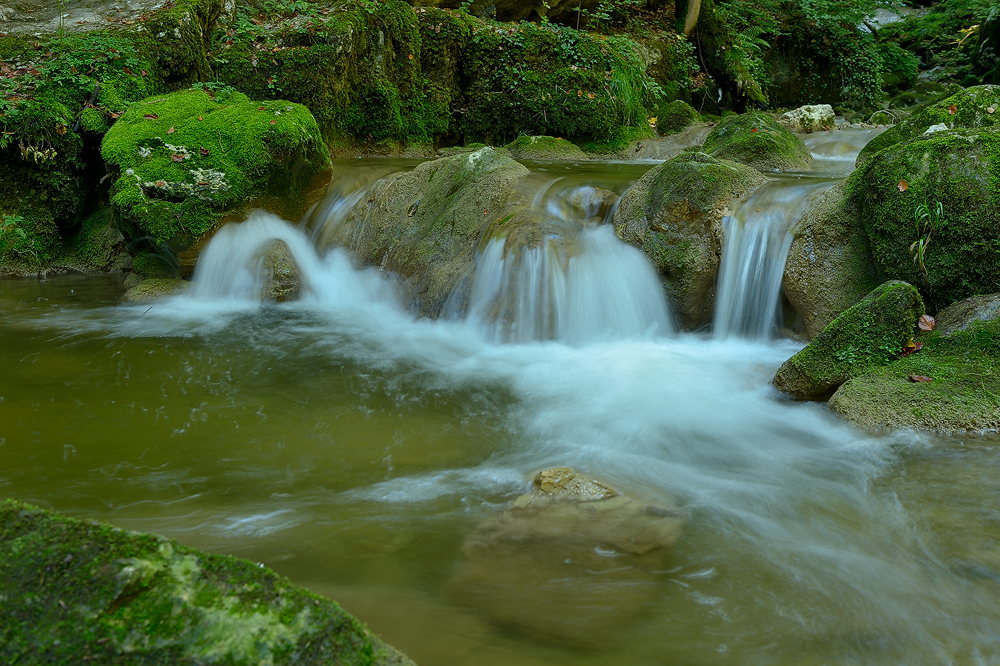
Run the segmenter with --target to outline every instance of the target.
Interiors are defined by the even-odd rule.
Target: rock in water
[[[842,312],[859,301],[877,285],[875,266],[868,245],[868,240],[858,215],[856,201],[846,196],[846,185],[842,182],[818,198],[792,230],[793,238],[785,265],[782,286],[787,297],[804,322],[806,333],[810,339],[815,337]]]
[[[662,135],[668,135],[676,133],[694,124],[702,121],[700,114],[689,104],[681,100],[675,100],[657,110],[656,119],[656,132]]]
[[[123,303],[142,303],[169,296],[173,296],[182,293],[191,287],[191,282],[179,279],[163,278],[147,278],[127,290],[123,297]]]
[[[714,158],[702,153],[684,153],[652,169],[623,194],[613,220],[618,237],[643,251],[663,278],[674,308],[685,330],[706,327],[711,324],[722,244],[722,219],[732,213],[738,199],[749,195],[767,181],[761,173],[740,163]]]
[[[465,542],[464,550],[469,566],[451,583],[455,595],[464,603],[483,609],[497,620],[535,634],[579,644],[589,644],[611,640],[622,623],[637,612],[658,590],[660,579],[656,572],[680,534],[684,518],[672,504],[656,505],[620,494],[606,484],[581,476],[566,467],[541,471],[534,479],[531,492],[516,499],[501,515],[485,519]]]
[[[779,119],[780,124],[793,132],[802,133],[809,133],[832,129],[835,125],[835,113],[832,106],[827,104],[806,105],[785,113]]]
[[[581,160],[588,159],[587,155],[575,144],[564,139],[548,136],[521,136],[504,146],[515,160]]]
[[[4,600],[0,662],[7,664],[224,664],[229,666],[359,664],[378,666],[412,666],[413,662],[375,636],[336,603],[298,587],[262,565],[233,557],[204,553],[162,537],[121,530],[95,522],[72,519],[13,500],[0,501],[0,599]]]
[[[724,118],[705,140],[703,151],[717,158],[739,162],[762,171],[801,171],[806,169],[812,157],[808,149],[802,141],[770,116],[759,112],[749,112]]]
[[[287,245],[282,241],[277,240],[272,243],[263,256],[263,271],[264,281],[261,292],[261,300],[269,300],[277,302],[283,302],[297,300],[300,294],[301,287],[299,269]]]
[[[779,390],[800,397],[819,397],[827,394],[851,378],[859,376],[899,358],[916,329],[917,321],[924,312],[924,305],[919,293],[912,285],[897,280],[880,285],[859,302],[842,313],[832,322],[807,346],[784,363],[774,377],[774,384]]]

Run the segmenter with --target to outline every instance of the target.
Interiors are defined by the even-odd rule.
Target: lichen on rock
[[[704,142],[703,151],[719,159],[726,159],[742,163],[762,171],[804,171],[812,158],[805,144],[768,114],[753,111],[723,118]]]
[[[100,663],[130,664],[209,663],[232,666],[339,663],[378,666],[405,666],[413,662],[382,642],[334,602],[304,590],[260,564],[228,556],[207,554],[158,536],[126,531],[96,522],[68,518],[12,499],[0,502],[0,598],[4,607],[4,621],[0,631],[0,662],[41,664]]]
[[[784,113],[779,119],[779,124],[796,133],[809,133],[832,129],[835,124],[835,115],[833,107],[828,104],[819,104],[815,105],[806,105]]]
[[[684,153],[653,168],[623,194],[613,220],[618,237],[644,252],[662,277],[673,307],[684,328],[691,330],[711,324],[722,243],[722,220],[732,212],[738,199],[747,196],[766,182],[766,178],[754,169],[739,163],[715,158],[702,153]]]
[[[523,135],[503,147],[516,160],[573,160],[588,159],[580,148],[571,142],[560,137]]]
[[[773,380],[775,388],[798,397],[809,398],[822,397],[853,377],[860,376],[900,358],[907,343],[915,332],[919,317],[924,314],[924,304],[915,287],[904,282],[892,281],[880,285],[859,302],[846,310],[835,319],[803,349],[782,364]]]

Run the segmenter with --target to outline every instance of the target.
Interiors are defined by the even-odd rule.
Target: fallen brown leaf
[[[909,375],[909,380],[914,383],[929,383],[934,380],[930,377],[922,375]]]
[[[151,114],[146,114],[145,113],[144,118],[148,120],[158,120],[158,115],[154,113],[149,113]]]
[[[920,330],[927,331],[932,331],[934,328],[936,323],[934,318],[929,315],[924,314],[920,317],[918,321],[918,326]]]
[[[185,158],[186,157],[182,154],[172,154],[171,159],[175,162],[183,162]]]
[[[905,357],[922,349],[923,343],[919,341],[914,341],[912,338],[904,345],[901,356]]]
[[[199,151],[202,156],[208,156],[209,154],[209,150],[203,147],[199,147]]]
[[[956,114],[958,109],[957,109],[956,105],[953,104],[948,107],[949,112],[952,116]]]
[[[908,184],[905,180],[901,180],[897,185],[898,190],[901,192],[905,192],[908,188]]]
[[[172,126],[167,130],[166,134],[171,134],[175,132],[175,128]]]

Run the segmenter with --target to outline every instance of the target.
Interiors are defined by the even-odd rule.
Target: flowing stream
[[[414,320],[390,276],[356,267],[343,249],[318,253],[306,232],[261,213],[211,241],[188,294],[142,306],[119,305],[122,285],[111,276],[0,281],[0,488],[5,494],[77,515],[171,536],[189,545],[257,560],[340,603],[423,666],[501,666],[659,664],[990,664],[1000,662],[1000,438],[945,438],[907,433],[873,436],[841,423],[820,403],[789,402],[768,386],[775,369],[799,347],[793,342],[736,336],[723,339],[673,332],[662,292],[650,291],[650,269],[597,222],[579,223],[571,243],[546,242],[517,258],[488,245],[480,258],[469,311],[439,321]],[[687,518],[680,539],[659,567],[608,573],[567,562],[559,584],[515,589],[517,622],[499,622],[494,607],[469,603],[463,588],[463,543],[471,532],[524,491],[533,472],[568,465],[633,495],[676,503]],[[255,300],[257,251],[274,237],[285,241],[305,274],[306,290],[299,302],[264,306]],[[638,166],[585,165],[569,172],[619,193],[642,172]],[[506,308],[511,320],[483,314]],[[538,325],[543,310],[555,317]]]

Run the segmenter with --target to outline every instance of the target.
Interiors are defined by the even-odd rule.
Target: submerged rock
[[[779,119],[779,123],[791,131],[799,133],[809,133],[832,129],[835,124],[835,113],[833,107],[828,104],[819,104],[817,105],[806,105],[785,113]]]
[[[816,200],[792,230],[793,238],[786,261],[782,284],[785,293],[795,310],[802,318],[808,338],[813,339],[842,312],[859,301],[877,285],[875,266],[868,245],[868,239],[859,218],[856,201],[846,196],[846,183],[839,183]]]
[[[705,140],[703,151],[717,158],[739,162],[762,171],[804,171],[813,157],[803,142],[769,115],[758,112],[748,112],[743,114],[725,117]]]
[[[303,106],[282,101],[254,102],[239,92],[189,90],[151,97],[127,110],[104,136],[101,155],[116,172],[111,201],[121,225],[130,235],[169,244],[174,252],[194,245],[215,229],[224,216],[243,209],[262,199],[269,199],[293,220],[307,203],[302,192],[310,186],[315,176],[329,165],[329,157],[312,114]],[[296,210],[283,210],[286,205]]]
[[[488,147],[477,151],[422,163],[410,172],[396,174],[380,180],[348,213],[344,222],[324,231],[318,240],[321,248],[334,244],[348,247],[364,262],[398,274],[405,280],[411,301],[421,316],[437,317],[455,285],[471,272],[478,246],[489,226],[506,217],[506,211],[517,199],[516,185],[529,171],[508,156]]]
[[[714,158],[702,153],[684,153],[653,168],[623,194],[613,221],[618,238],[644,251],[663,278],[675,312],[685,329],[694,329],[711,324],[722,243],[722,219],[733,211],[737,200],[750,194],[767,181],[761,173],[743,164]]]
[[[966,327],[946,335],[936,330],[917,337],[923,349],[890,364],[849,380],[840,387],[830,400],[830,407],[838,414],[860,426],[879,430],[908,428],[946,433],[995,431],[1000,427],[1000,313],[994,312],[994,317],[968,322]]]
[[[464,603],[481,608],[499,621],[541,636],[588,644],[607,640],[657,592],[657,570],[680,534],[684,518],[672,504],[654,504],[625,496],[603,483],[582,476],[567,468],[556,468],[537,473],[530,493],[517,498],[502,514],[484,520],[467,539],[463,549],[469,565],[452,582],[453,593]],[[594,582],[595,572],[603,583]]]
[[[298,267],[288,247],[283,241],[275,240],[266,250],[262,259],[264,282],[261,291],[261,298],[279,303],[298,299],[301,289],[301,279]]]
[[[579,147],[573,143],[562,138],[547,136],[521,136],[504,146],[515,160],[576,160],[587,159],[587,157]]]
[[[668,135],[677,133],[694,124],[702,121],[701,115],[689,104],[681,100],[675,100],[657,110],[656,119],[656,131],[661,135]]]
[[[919,317],[924,314],[924,305],[919,293],[913,286],[904,282],[894,281],[881,284],[859,302],[846,310],[835,319],[803,349],[782,364],[773,380],[775,387],[784,392],[800,397],[821,397],[851,378],[867,373],[900,357],[906,344],[914,334]]]
[[[74,520],[12,499],[0,503],[0,599],[4,599],[4,631],[0,659],[5,663],[111,663],[146,664],[208,663],[233,665],[286,664],[367,664],[375,666],[405,666],[413,663],[392,647],[386,645],[336,603],[306,591],[259,564],[232,557],[205,553],[154,535],[125,531],[92,521]]]

